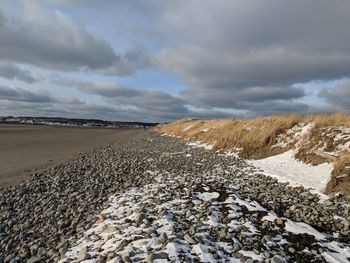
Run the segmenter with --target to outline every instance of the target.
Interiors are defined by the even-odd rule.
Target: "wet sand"
[[[64,163],[74,158],[80,153],[91,149],[100,145],[125,139],[134,135],[141,131],[134,129],[91,128],[69,127],[35,126],[21,125],[13,124],[15,125],[0,124],[0,187],[4,187],[18,184],[27,178],[32,174],[54,166],[61,163]]]

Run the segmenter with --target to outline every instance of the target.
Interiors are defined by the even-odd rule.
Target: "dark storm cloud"
[[[40,92],[34,92],[26,90],[19,88],[11,88],[6,86],[0,85],[0,100],[17,101],[21,101],[34,103],[38,103],[38,104],[42,103],[51,102],[55,101],[55,99],[46,94],[40,94]]]
[[[288,2],[273,0],[262,1],[256,0],[241,1],[224,0],[219,3],[207,0],[188,0],[176,5],[169,5],[162,17],[162,31],[177,35],[181,41],[176,45],[165,48],[154,58],[154,64],[178,74],[191,88],[182,94],[187,99],[210,106],[235,107],[242,105],[252,105],[252,112],[256,103],[279,100],[284,100],[288,101],[299,98],[305,95],[303,91],[293,88],[292,84],[318,80],[334,79],[350,75],[350,34],[347,33],[350,22],[350,2],[345,0],[338,0],[334,1],[320,0],[303,1],[299,0]],[[294,111],[299,111],[299,106],[296,102]],[[293,107],[293,102],[286,110],[290,111]]]
[[[189,112],[186,106],[186,101],[180,98],[159,90],[157,89],[137,89],[123,86],[112,83],[94,83],[70,81],[62,81],[64,83],[73,85],[84,92],[96,95],[103,97],[105,101],[112,105],[127,109],[131,109],[136,112],[141,113],[148,112],[146,113],[152,116],[156,116],[163,120],[171,116],[174,118],[185,116]]]
[[[267,101],[286,100],[286,101],[303,97],[305,94],[304,90],[300,88],[290,87],[245,87],[247,88],[233,89],[227,89],[193,88],[182,92],[182,96],[193,104],[210,105],[216,107],[229,108],[233,108],[237,107],[243,103],[246,102],[250,104],[266,102]]]
[[[153,67],[179,77],[187,87],[177,96],[169,94],[165,88],[149,89],[138,89],[111,83],[97,82],[97,75],[92,75],[93,83],[83,83],[79,81],[60,81],[59,85],[75,87],[88,94],[95,96],[95,103],[89,103],[69,97],[51,98],[52,101],[42,103],[46,112],[52,111],[56,113],[86,115],[103,118],[155,121],[165,121],[187,116],[200,117],[227,117],[234,113],[250,116],[280,112],[308,112],[320,105],[311,102],[314,98],[295,84],[318,80],[330,80],[350,76],[350,36],[348,29],[350,22],[350,2],[346,0],[296,0],[292,1],[268,0],[223,0],[219,1],[205,0],[186,0],[170,1],[154,0],[144,1],[140,0],[98,1],[38,0],[47,7],[60,7],[74,10],[71,14],[79,14],[79,8],[91,11],[95,7],[100,9],[94,14],[101,14],[103,10],[117,10],[116,15],[122,13],[122,25],[115,23],[116,29],[113,44],[116,50],[106,41],[95,36],[68,16],[58,11],[49,11],[37,5],[26,5],[22,16],[15,18],[0,13],[0,60],[9,61],[15,64],[27,64],[43,68],[73,71],[88,70],[105,75],[124,75],[134,73],[136,69]],[[335,109],[349,109],[349,84],[340,84],[336,87],[322,90],[319,96]],[[119,53],[119,41],[123,42],[120,46],[146,45],[151,51],[135,51]],[[0,69],[0,75],[25,81],[25,77],[20,78],[22,72],[10,71],[2,74]],[[14,101],[28,110],[31,102],[27,101]],[[104,35],[105,25],[98,25],[94,30]],[[22,97],[16,93],[12,98]],[[111,23],[115,22],[111,16]]]
[[[14,80],[16,79],[28,83],[34,83],[36,80],[30,71],[28,70],[23,69],[16,65],[11,63],[0,63],[0,77],[1,77]]]
[[[49,69],[71,70],[88,69],[98,71],[103,74],[113,74],[120,75],[131,74],[134,70],[147,64],[147,59],[141,52],[127,52],[123,54],[116,54],[110,44],[88,32],[84,27],[76,23],[69,17],[59,11],[51,11],[44,9],[31,1],[25,5],[23,18],[10,18],[5,16],[4,12],[0,12],[0,59],[27,64]]]
[[[336,87],[332,88],[325,88],[320,91],[319,96],[322,98],[335,109],[338,110],[342,110],[349,111],[350,109],[350,80],[344,80],[337,84]]]

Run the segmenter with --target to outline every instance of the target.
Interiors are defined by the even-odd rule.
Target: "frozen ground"
[[[293,258],[297,262],[349,262],[350,250],[346,244],[339,242],[331,235],[319,231],[307,224],[278,216],[255,201],[243,198],[238,194],[236,186],[226,178],[236,167],[228,167],[224,170],[212,167],[222,172],[199,174],[192,178],[189,174],[178,175],[159,171],[148,171],[156,177],[154,183],[139,187],[133,187],[110,197],[110,206],[98,215],[99,221],[89,229],[74,247],[70,248],[60,262],[216,262],[254,262],[249,260],[276,262],[290,262]],[[263,168],[271,167],[267,172],[281,174],[278,179],[290,180],[297,171],[305,171],[298,178],[310,173],[329,172],[325,167],[321,168],[309,167],[292,161],[292,152],[254,164],[261,164]],[[166,154],[173,157],[185,156],[189,159],[192,155],[185,151]],[[193,148],[202,147],[208,149],[207,145],[200,145],[195,142],[188,145]],[[310,187],[321,189],[319,184],[312,184],[310,179]],[[295,184],[306,182],[296,181]]]
[[[330,178],[333,165],[327,163],[316,166],[309,165],[295,159],[294,158],[294,152],[295,151],[291,150],[284,153],[267,158],[259,160],[249,160],[248,163],[260,169],[260,173],[262,172],[267,175],[277,178],[281,182],[289,182],[291,186],[297,186],[301,185],[306,188],[310,188],[314,190],[321,195],[326,185]]]
[[[99,220],[92,228],[88,230],[78,244],[67,252],[65,258],[60,262],[96,262],[104,257],[110,262],[130,261],[135,262],[192,262],[196,261],[205,262],[239,262],[243,256],[262,261],[270,257],[280,261],[272,262],[288,262],[290,257],[286,252],[279,256],[277,251],[284,250],[286,246],[293,254],[297,247],[290,241],[304,234],[311,246],[298,253],[307,258],[313,257],[314,250],[322,248],[320,256],[328,262],[349,262],[346,258],[350,257],[350,248],[335,241],[331,241],[331,237],[304,223],[297,222],[284,218],[280,218],[254,201],[243,200],[228,188],[221,188],[219,192],[212,188],[215,177],[203,177],[194,184],[184,183],[181,177],[157,173],[157,182],[138,188],[131,188],[110,198],[110,207],[101,212]]]

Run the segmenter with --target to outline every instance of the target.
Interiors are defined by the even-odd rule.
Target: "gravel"
[[[26,182],[18,186],[0,189],[0,262],[69,262],[73,260],[81,261],[90,258],[97,262],[120,259],[127,261],[139,260],[149,262],[155,259],[170,259],[169,244],[177,244],[183,251],[178,256],[178,260],[200,260],[202,255],[210,255],[215,261],[239,259],[245,263],[258,257],[271,262],[323,262],[325,257],[332,253],[327,245],[334,241],[345,247],[350,243],[349,223],[350,199],[342,194],[333,195],[323,203],[317,195],[302,187],[291,187],[265,175],[257,173],[255,168],[238,159],[198,148],[193,149],[173,138],[165,137],[146,130],[125,141],[106,145],[82,154],[69,164],[57,166],[48,171],[36,175]],[[314,235],[287,231],[286,225],[291,225],[291,221],[307,223],[325,236],[320,240]],[[144,251],[134,246],[139,239],[156,240],[155,244],[143,247]],[[107,237],[118,238],[117,246],[111,250],[99,244],[108,242]],[[125,210],[128,214],[103,213],[112,207]],[[164,218],[173,222],[166,233],[161,231]],[[106,227],[97,231],[102,225]]]

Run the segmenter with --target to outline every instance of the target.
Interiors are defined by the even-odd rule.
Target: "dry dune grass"
[[[275,144],[277,140],[277,136],[299,123],[304,121],[307,117],[300,115],[276,115],[269,117],[261,117],[254,119],[233,119],[211,120],[206,121],[186,119],[163,125],[156,127],[158,131],[174,135],[186,140],[197,140],[206,143],[213,144],[216,150],[221,150],[240,149],[240,155],[244,158],[257,158],[264,157],[268,152],[266,148]]]
[[[258,159],[281,153],[295,147],[296,140],[282,147],[277,145],[281,136],[286,135],[287,131],[299,125],[300,126],[312,123],[313,127],[305,138],[297,143],[300,150],[295,157],[307,163],[318,164],[324,162],[331,162],[335,159],[328,159],[327,156],[320,157],[313,151],[323,143],[332,148],[336,147],[333,141],[334,137],[329,136],[325,136],[325,129],[333,131],[339,127],[350,128],[350,115],[346,113],[335,113],[331,114],[298,115],[296,114],[280,115],[275,115],[267,117],[260,117],[253,119],[231,119],[203,120],[185,119],[158,126],[154,129],[159,132],[173,135],[185,140],[195,140],[214,145],[214,150],[237,150],[242,158]],[[341,163],[350,162],[350,154],[341,153],[342,159]],[[336,167],[332,177],[339,176],[339,172]],[[342,181],[350,181],[350,171],[348,171],[349,176]],[[331,187],[327,187],[328,192],[335,188],[335,184]],[[335,167],[342,165],[337,163],[338,157],[335,162]],[[350,190],[342,189],[345,191],[350,193]],[[342,144],[342,141],[337,142]]]
[[[348,113],[340,112],[335,112],[337,113],[327,114],[322,114],[310,115],[308,116],[309,120],[309,121],[313,121],[316,125],[317,126],[323,127],[330,126],[335,126],[340,127],[338,126],[350,128],[350,116]]]

